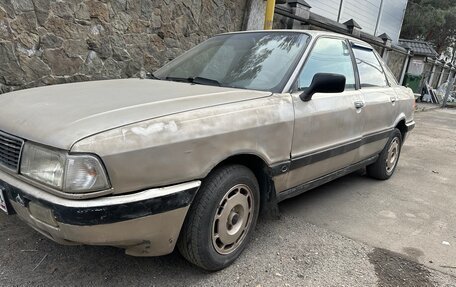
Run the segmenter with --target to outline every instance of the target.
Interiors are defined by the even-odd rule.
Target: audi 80
[[[341,176],[365,168],[371,177],[382,180],[390,178],[395,171],[404,140],[413,127],[414,96],[410,89],[400,86],[392,73],[371,45],[354,38],[326,32],[286,30],[230,33],[213,37],[175,59],[145,79],[123,79],[66,84],[10,92],[0,96],[0,208],[8,214],[15,214],[38,232],[58,243],[117,246],[134,256],[160,256],[172,252],[176,246],[188,261],[207,270],[219,270],[229,265],[241,254],[252,235],[259,216],[282,201]]]

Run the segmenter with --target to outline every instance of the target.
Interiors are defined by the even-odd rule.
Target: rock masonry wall
[[[88,80],[134,77],[153,71],[170,60],[209,37],[222,32],[241,30],[243,26],[247,0],[87,0],[0,0],[0,93],[19,89],[45,85]]]

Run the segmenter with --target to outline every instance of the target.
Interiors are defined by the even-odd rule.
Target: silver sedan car
[[[360,40],[328,32],[284,30],[233,33],[214,36],[163,67],[147,79],[132,79],[86,82],[35,88],[0,95],[0,209],[9,214],[16,214],[31,227],[53,241],[63,244],[117,245],[132,256],[157,256],[170,253],[177,246],[184,257],[194,264],[208,270],[219,270],[231,264],[242,252],[251,238],[259,215],[275,209],[279,202],[366,166],[368,175],[381,180],[389,179],[395,171],[403,142],[413,126],[414,97],[410,89],[401,86],[373,48]]]

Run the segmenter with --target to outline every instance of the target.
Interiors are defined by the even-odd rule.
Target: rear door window
[[[383,69],[373,50],[369,48],[354,45],[353,50],[359,74],[360,80],[361,88],[366,87],[382,87],[389,86]]]

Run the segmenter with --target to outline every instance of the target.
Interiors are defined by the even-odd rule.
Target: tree
[[[455,47],[456,37],[456,1],[450,0],[409,0],[408,6],[405,14],[404,23],[402,28],[401,37],[409,39],[416,39],[428,41],[434,44],[436,51],[439,53],[445,52],[449,46]]]

